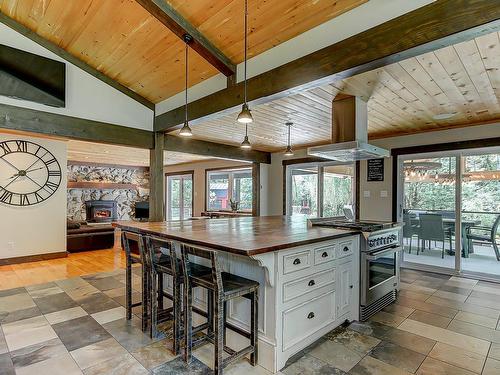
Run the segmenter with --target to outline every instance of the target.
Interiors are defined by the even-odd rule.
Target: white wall
[[[0,142],[11,139],[24,139],[41,145],[51,152],[56,158],[61,166],[63,179],[57,191],[47,200],[35,205],[26,207],[15,207],[0,203],[0,259],[39,254],[41,254],[66,251],[66,220],[67,182],[66,178],[67,150],[66,142],[15,135],[0,134]],[[0,169],[5,166],[0,164]]]
[[[153,111],[124,94],[68,62],[5,25],[0,23],[0,43],[8,46],[66,63],[66,108],[57,108],[22,100],[0,96],[0,103],[82,118],[111,123],[140,129],[153,130]]]

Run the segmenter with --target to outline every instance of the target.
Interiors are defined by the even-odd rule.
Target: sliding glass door
[[[471,274],[481,274],[487,277],[500,277],[500,153],[497,149],[450,152],[399,156],[398,210],[399,218],[405,225],[403,231],[404,243],[403,266],[422,268],[435,271],[461,272]]]
[[[166,192],[167,196],[166,203],[166,216],[167,220],[185,220],[191,218],[193,215],[193,181],[192,174],[181,174],[179,175],[168,175],[166,179],[166,186],[167,184]]]

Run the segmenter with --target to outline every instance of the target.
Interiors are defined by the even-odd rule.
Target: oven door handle
[[[401,251],[402,251],[402,247],[398,246],[398,247],[387,249],[382,250],[377,252],[375,252],[370,255],[366,255],[366,260],[371,261],[376,260],[384,256],[391,254],[397,253]]]

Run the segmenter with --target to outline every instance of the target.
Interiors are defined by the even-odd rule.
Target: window
[[[185,220],[191,218],[193,214],[193,173],[188,174],[168,175],[166,181],[167,186],[166,193],[167,191],[166,208],[167,220]]]
[[[225,211],[232,210],[231,205],[231,200],[237,204],[237,211],[252,211],[253,193],[253,177],[251,168],[240,168],[236,169],[230,169],[210,171],[207,172],[207,210],[212,211]]]
[[[355,168],[354,164],[311,163],[304,165],[289,166],[287,170],[287,214],[292,215],[301,214],[312,217],[323,216],[321,217],[340,216],[346,215],[346,209],[353,213],[354,189],[354,174]]]

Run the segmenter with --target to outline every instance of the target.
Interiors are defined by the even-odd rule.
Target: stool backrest
[[[122,244],[125,250],[127,258],[136,258],[136,259],[140,258],[142,264],[146,264],[146,257],[145,250],[144,241],[143,237],[133,232],[123,231],[122,234]],[[136,248],[140,251],[138,255],[133,254],[132,247]]]
[[[223,289],[221,270],[218,260],[217,251],[205,249],[200,248],[191,246],[185,244],[181,244],[181,250],[183,267],[184,277],[186,282],[192,274],[192,265],[191,256],[195,256],[210,260],[211,266],[212,283],[216,289],[222,291]]]
[[[147,257],[151,260],[152,266],[154,269],[158,259],[162,253],[170,257],[170,268],[174,277],[180,274],[180,271],[178,266],[177,257],[173,243],[170,241],[155,237],[145,236],[145,240]],[[162,249],[166,250],[168,253],[162,252]]]

